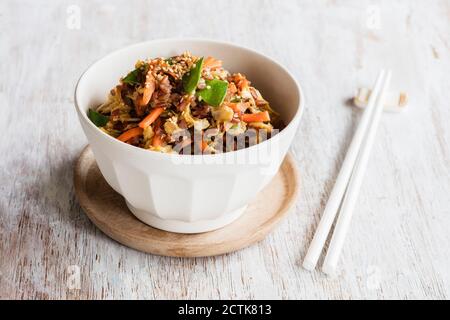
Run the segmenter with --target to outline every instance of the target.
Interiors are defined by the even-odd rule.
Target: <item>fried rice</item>
[[[137,61],[133,70],[120,80],[118,85],[110,91],[106,102],[89,111],[89,117],[101,130],[123,142],[138,147],[157,152],[187,154],[212,154],[237,150],[266,140],[282,129],[283,125],[277,113],[270,107],[269,103],[242,73],[231,73],[222,67],[222,61],[211,57],[206,58],[194,56],[187,51],[182,54],[167,58],[157,58]]]

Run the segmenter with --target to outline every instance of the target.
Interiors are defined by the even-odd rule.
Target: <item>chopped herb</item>
[[[195,90],[197,86],[200,79],[202,69],[203,65],[203,57],[196,61],[196,62],[193,68],[183,76],[182,80],[183,86],[184,91],[189,94],[192,94]]]
[[[232,99],[231,100],[232,103],[236,103],[241,102],[242,98],[237,96],[236,96]]]
[[[88,114],[89,119],[98,127],[102,127],[106,125],[109,120],[109,117],[101,114],[91,109],[89,109]]]
[[[219,106],[223,101],[225,97],[227,92],[228,82],[220,80],[214,79],[212,80],[206,80],[206,88],[198,91],[196,95],[200,97],[211,106]]]

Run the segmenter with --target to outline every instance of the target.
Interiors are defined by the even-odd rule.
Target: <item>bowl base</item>
[[[193,222],[189,222],[178,220],[172,220],[162,219],[148,212],[134,207],[126,200],[126,204],[130,211],[141,221],[155,228],[166,231],[178,233],[203,233],[221,228],[231,223],[241,216],[245,212],[247,205],[231,212],[224,214],[220,218],[212,220],[202,220]]]
[[[210,232],[196,233],[181,233],[164,231],[151,226],[141,221],[130,210],[122,196],[111,188],[103,177],[97,165],[90,147],[86,147],[81,154],[75,166],[74,175],[74,187],[79,203],[93,224],[113,239],[126,246],[148,253],[166,256],[179,257],[200,257],[220,255],[241,249],[262,240],[286,215],[294,206],[300,182],[293,158],[288,154],[276,175],[248,206],[242,214],[238,212],[231,213],[226,217],[230,220],[213,221],[218,228]],[[228,224],[220,228],[219,223]],[[98,242],[105,241],[99,236]],[[168,225],[158,226],[162,228]]]

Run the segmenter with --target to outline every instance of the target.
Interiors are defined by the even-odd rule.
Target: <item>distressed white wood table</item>
[[[179,1],[171,0],[130,2],[126,1],[13,1],[0,1],[0,104],[0,298],[132,298],[160,299],[197,298],[345,298],[450,298],[450,1],[290,1]],[[213,258],[181,259],[152,256],[129,249],[109,239],[91,224],[73,196],[72,165],[86,141],[77,120],[73,104],[73,91],[77,78],[90,63],[112,50],[135,42],[157,38],[190,36],[232,41],[264,52],[287,66],[302,84],[307,98],[307,108],[292,151],[302,176],[302,191],[293,213],[263,242],[238,252]],[[405,113],[384,115],[341,260],[339,276],[331,279],[318,272],[309,273],[301,268],[301,262],[324,207],[360,114],[345,103],[357,87],[371,85],[380,67],[393,68],[393,85],[410,93],[410,105]]]

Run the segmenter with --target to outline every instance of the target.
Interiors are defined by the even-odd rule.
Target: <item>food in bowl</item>
[[[91,147],[97,164],[107,183],[117,192],[123,196],[130,211],[140,220],[153,227],[172,232],[195,233],[210,231],[220,228],[239,218],[245,211],[247,206],[271,180],[280,166],[297,132],[304,108],[304,98],[301,88],[293,76],[279,63],[261,53],[233,44],[210,40],[194,39],[162,39],[135,44],[110,53],[91,65],[80,78],[75,89],[74,101],[79,121]],[[187,50],[205,58],[209,56],[220,57],[227,69],[244,74],[280,114],[279,118],[286,124],[279,133],[262,143],[235,151],[202,156],[190,156],[183,154],[170,154],[150,151],[124,143],[112,136],[101,131],[88,117],[89,109],[102,104],[105,100],[105,94],[116,85],[120,77],[126,76],[136,61],[148,56],[170,57]],[[276,129],[275,118],[271,117],[271,123]]]
[[[92,122],[104,132],[125,143],[145,149],[167,153],[190,154],[213,154],[237,150],[262,142],[277,133],[283,126],[278,114],[271,108],[269,103],[242,73],[231,73],[224,68],[221,61],[212,57],[197,57],[188,52],[167,58],[156,58],[137,61],[133,70],[120,80],[118,85],[111,90],[106,102],[87,112]]]

